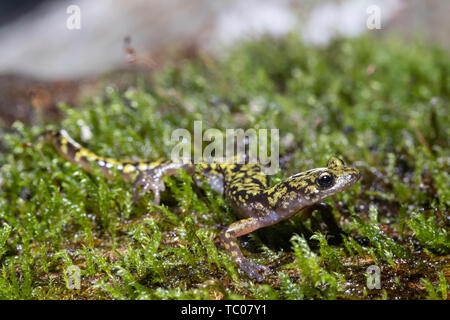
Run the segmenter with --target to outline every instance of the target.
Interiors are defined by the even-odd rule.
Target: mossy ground
[[[171,64],[153,73],[150,82],[138,77],[125,91],[108,85],[102,96],[91,97],[81,106],[60,106],[66,115],[61,123],[50,125],[44,120],[32,126],[19,123],[3,129],[0,143],[0,299],[212,299],[254,298],[259,299],[448,299],[450,238],[448,233],[450,196],[449,153],[450,55],[439,48],[364,37],[352,40],[338,40],[327,48],[317,49],[304,46],[295,34],[280,40],[265,38],[240,44],[221,60],[202,55],[181,63]],[[123,159],[152,159],[171,156],[171,132],[178,127],[192,130],[194,120],[203,120],[203,128],[280,128],[283,166],[273,182],[297,172],[324,165],[331,156],[338,156],[361,169],[362,178],[357,185],[326,201],[333,206],[336,219],[347,233],[370,238],[370,246],[361,246],[350,236],[338,245],[328,244],[325,229],[315,216],[303,222],[298,217],[241,238],[244,253],[256,262],[269,265],[274,272],[262,285],[249,280],[237,270],[217,240],[218,231],[237,218],[227,202],[211,190],[195,188],[190,176],[182,173],[166,179],[167,192],[162,206],[152,207],[149,194],[137,203],[131,201],[131,186],[119,178],[107,182],[100,174],[88,174],[59,157],[53,148],[35,137],[46,127],[65,128],[77,141],[82,141],[87,127],[93,136],[82,143],[98,154]],[[381,271],[381,289],[367,289],[367,267],[377,265]],[[81,270],[81,290],[71,290],[66,287],[67,273],[74,265]],[[314,233],[313,239],[304,239],[302,229]]]

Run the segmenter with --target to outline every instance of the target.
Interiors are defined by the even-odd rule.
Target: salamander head
[[[327,162],[327,167],[317,171],[314,176],[315,180],[314,181],[316,186],[319,193],[326,197],[336,194],[342,191],[355,184],[359,180],[360,176],[359,170],[353,167],[346,167],[343,161],[337,158],[332,158]]]
[[[331,158],[328,162],[326,168],[318,168],[297,174],[288,178],[288,184],[299,192],[304,205],[310,205],[320,201],[328,197],[336,194],[348,188],[356,183],[360,177],[360,173],[359,170],[353,167],[346,167],[343,161],[337,158]]]

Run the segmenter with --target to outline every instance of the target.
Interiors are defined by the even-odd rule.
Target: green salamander
[[[234,260],[249,277],[261,281],[265,278],[261,273],[270,273],[270,268],[252,262],[244,257],[238,245],[237,238],[261,228],[275,224],[292,216],[300,211],[305,215],[313,210],[322,206],[321,201],[344,190],[353,185],[359,180],[360,174],[356,168],[346,166],[342,160],[335,158],[329,160],[326,167],[313,169],[293,175],[270,188],[267,177],[261,170],[258,164],[241,164],[207,163],[196,165],[186,161],[175,161],[165,160],[134,162],[117,160],[99,156],[84,148],[72,139],[65,130],[59,131],[46,131],[45,136],[55,147],[61,156],[67,160],[82,167],[92,173],[92,165],[97,165],[106,177],[112,177],[112,170],[117,170],[122,173],[123,178],[131,182],[134,177],[133,194],[138,197],[137,190],[141,188],[141,194],[150,190],[154,192],[154,202],[157,206],[160,201],[160,192],[164,190],[163,176],[174,175],[180,167],[190,174],[199,174],[207,177],[213,189],[224,194],[231,203],[234,209],[244,218],[231,224],[221,232],[220,237],[226,250],[231,254]]]

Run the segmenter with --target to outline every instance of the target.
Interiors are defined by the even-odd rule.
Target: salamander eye
[[[334,178],[332,174],[328,172],[324,172],[319,175],[320,176],[316,179],[316,183],[322,188],[328,188],[332,186],[334,181]]]

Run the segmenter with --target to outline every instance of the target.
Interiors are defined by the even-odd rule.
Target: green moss
[[[321,259],[326,262],[328,268],[333,271],[338,271],[342,269],[343,265],[340,260],[344,255],[343,255],[342,251],[329,245],[327,239],[323,234],[317,232],[310,238],[319,241],[320,253]]]
[[[393,260],[394,257],[399,258],[404,258],[408,257],[408,251],[403,247],[397,243],[391,238],[386,235],[380,228],[377,223],[377,212],[374,207],[370,207],[369,212],[370,218],[371,218],[369,222],[364,222],[359,216],[355,215],[352,216],[356,228],[361,234],[369,239],[372,247],[376,250],[376,254],[371,254],[375,261],[378,257],[388,262],[393,266],[395,264]]]
[[[427,291],[428,294],[427,299],[434,300],[447,300],[448,296],[449,285],[447,284],[447,280],[443,273],[439,273],[439,280],[437,284],[433,285],[430,280],[426,279],[422,279],[422,283],[425,287]]]
[[[427,218],[422,214],[415,213],[407,222],[409,227],[411,228],[414,234],[422,245],[426,248],[428,248],[437,253],[442,254],[446,254],[450,253],[450,235],[448,234],[448,230],[443,227],[440,227],[436,224],[435,219],[433,216]]]
[[[1,128],[0,152],[0,298],[5,299],[204,299],[310,299],[443,298],[446,285],[441,275],[449,261],[448,216],[450,201],[449,155],[450,117],[448,106],[450,99],[450,61],[448,52],[418,43],[406,44],[396,39],[374,39],[370,37],[337,40],[328,47],[319,49],[306,46],[293,34],[281,39],[261,38],[239,44],[221,60],[199,55],[179,65],[169,64],[154,72],[150,81],[138,79],[124,91],[108,85],[102,95],[88,98],[77,107],[60,105],[65,116],[61,123],[14,124],[11,128]],[[97,172],[89,174],[60,158],[51,146],[35,138],[46,128],[65,128],[74,138],[100,155],[131,160],[169,157],[175,142],[170,140],[173,129],[186,128],[192,132],[194,120],[203,120],[203,129],[252,128],[280,128],[281,153],[287,160],[273,179],[274,183],[297,172],[324,165],[331,156],[338,156],[361,169],[362,179],[356,186],[327,200],[340,224],[348,234],[339,245],[330,245],[323,229],[312,220],[301,221],[298,217],[241,239],[243,250],[253,261],[269,265],[274,273],[262,285],[249,280],[233,265],[231,258],[220,245],[217,236],[222,227],[237,219],[228,202],[206,185],[200,189],[195,186],[191,177],[182,171],[165,179],[167,189],[161,206],[153,206],[151,193],[136,202],[132,201],[131,186],[118,177],[108,182]],[[365,287],[365,270],[371,264],[378,265],[388,286],[376,292]],[[81,290],[69,290],[66,285],[66,270],[73,265],[81,269]],[[368,237],[371,243],[366,247],[355,240],[354,235]],[[315,235],[312,240],[291,236],[301,231]]]
[[[288,299],[315,299],[320,298],[331,299],[335,299],[341,288],[339,284],[340,279],[338,273],[329,272],[320,266],[322,259],[326,259],[326,257],[320,257],[310,249],[306,241],[303,237],[297,235],[292,238],[292,242],[296,259],[292,266],[296,268],[300,272],[298,281],[294,283],[287,274],[280,273],[281,287],[281,293]],[[322,242],[322,251],[324,251],[325,246]],[[328,258],[331,254],[327,253]],[[316,238],[321,238],[316,235]]]

